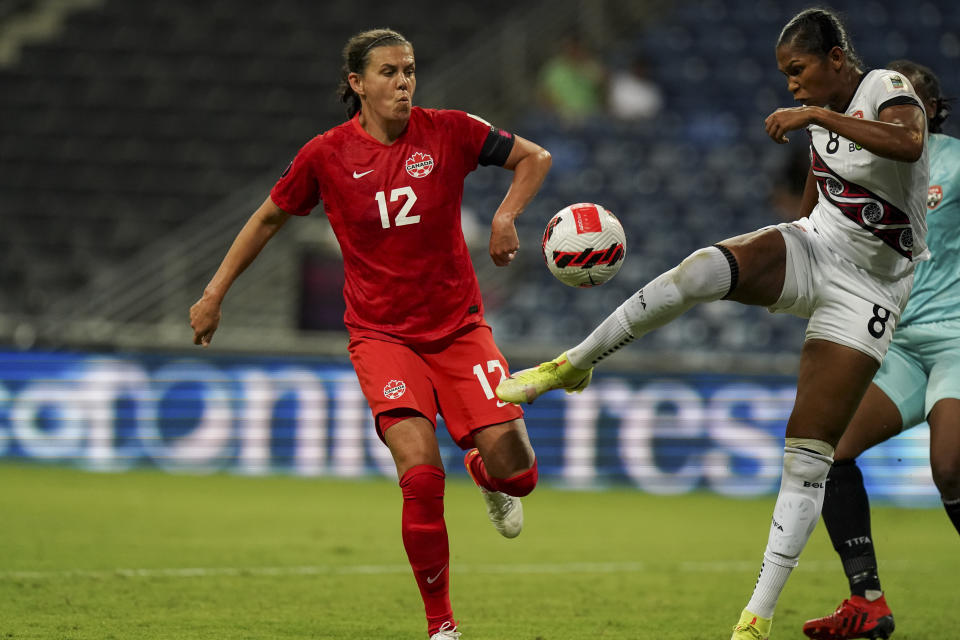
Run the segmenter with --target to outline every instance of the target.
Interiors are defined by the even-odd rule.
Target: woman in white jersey
[[[767,639],[776,602],[820,515],[825,481],[835,448],[885,354],[911,288],[914,261],[925,259],[927,164],[925,115],[912,88],[901,74],[886,70],[864,71],[837,16],[823,9],[808,9],[795,16],[781,31],[775,55],[793,98],[804,106],[777,110],[765,120],[766,131],[775,142],[810,143],[811,163],[802,204],[804,218],[732,238],[699,250],[631,296],[582,343],[542,366],[518,373],[498,385],[497,396],[513,403],[530,402],[548,389],[582,390],[589,382],[593,366],[624,345],[679,316],[694,305],[724,298],[809,318],[798,374],[796,402],[787,424],[782,482],[755,591],[733,632],[734,640]]]
[[[960,140],[939,133],[949,111],[936,75],[927,67],[902,59],[886,66],[906,76],[923,102],[929,121],[930,175],[927,203],[932,259],[917,266],[911,298],[886,357],[836,449],[835,461],[829,473],[822,516],[849,582],[851,595],[831,615],[805,622],[803,632],[815,639],[887,638],[894,629],[894,618],[881,589],[871,531],[869,499],[855,458],[868,449],[926,420],[930,428],[930,463],[946,512],[960,533],[960,238],[955,231],[960,225]]]

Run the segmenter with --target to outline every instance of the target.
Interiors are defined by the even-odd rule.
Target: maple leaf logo
[[[422,178],[429,174],[433,169],[435,165],[434,160],[431,155],[421,152],[416,152],[406,160],[405,167],[408,174],[416,178]]]

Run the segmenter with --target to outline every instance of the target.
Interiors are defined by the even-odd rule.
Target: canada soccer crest
[[[415,178],[422,178],[428,175],[433,169],[435,165],[434,160],[431,155],[421,152],[416,152],[411,157],[406,160],[405,167],[408,174]]]
[[[932,185],[928,187],[927,208],[933,210],[943,200],[943,194],[942,187],[939,185]]]
[[[405,383],[403,381],[395,380],[390,380],[385,386],[383,390],[384,396],[389,399],[398,399],[405,393],[406,389]]]

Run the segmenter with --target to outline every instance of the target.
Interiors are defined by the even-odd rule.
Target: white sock
[[[668,323],[698,303],[714,301],[728,295],[736,284],[736,262],[729,250],[714,246],[697,250],[674,268],[656,278],[625,301],[611,314],[581,343],[567,352],[568,361],[576,368],[588,369],[626,344],[652,330]]]
[[[766,619],[772,618],[777,601],[795,565],[789,566],[778,563],[776,559],[771,558],[765,553],[753,595],[746,607],[749,612]]]
[[[793,568],[797,566],[799,556],[819,520],[822,507],[826,477],[832,462],[833,447],[827,443],[810,439],[788,438],[784,456],[783,473],[779,495],[775,506],[763,562],[753,594],[746,608],[752,613],[764,618],[772,618],[778,598]]]

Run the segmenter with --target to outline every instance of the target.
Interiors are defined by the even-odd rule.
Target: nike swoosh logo
[[[428,577],[426,581],[427,581],[428,584],[433,584],[436,580],[440,578],[444,571],[447,567],[446,563],[437,574],[433,577],[432,578]]]
[[[358,179],[368,174],[373,172],[375,170],[368,170],[368,171],[361,173],[359,173],[355,171],[353,173],[353,177],[354,179]]]

